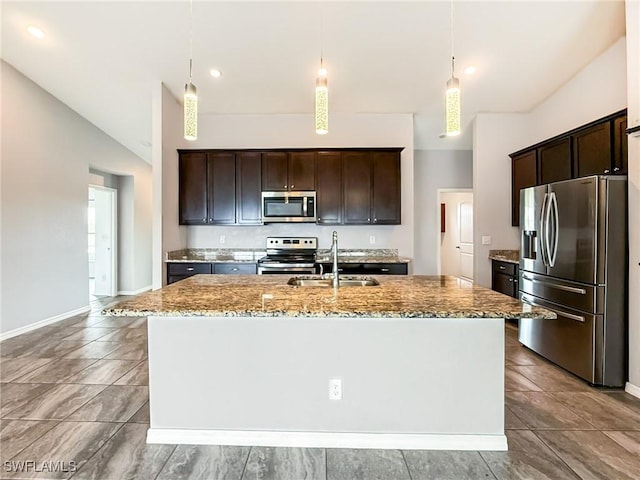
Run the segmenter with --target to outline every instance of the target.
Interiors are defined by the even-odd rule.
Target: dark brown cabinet
[[[628,165],[628,137],[626,132],[627,128],[627,117],[625,116],[614,118],[613,123],[613,174],[622,174],[626,175],[628,172],[627,163]]]
[[[224,153],[209,153],[207,165],[208,201],[208,224],[234,224],[236,219],[236,162],[234,153],[222,152]]]
[[[267,191],[293,191],[314,190],[315,186],[315,152],[267,152],[262,154],[262,190]]]
[[[193,263],[170,263],[167,264],[167,285],[198,274],[257,274],[257,263]]]
[[[512,226],[519,226],[519,213],[520,189],[537,185],[537,152],[535,149],[512,157]]]
[[[207,167],[207,154],[199,152],[181,153],[179,163],[179,223],[183,225],[208,224],[208,200]]]
[[[400,176],[400,159],[398,153],[394,152],[373,152],[372,155],[373,186],[372,191],[372,223],[377,224],[399,224],[401,219],[401,199]]]
[[[262,173],[261,154],[257,152],[238,152],[236,155],[236,220],[239,225],[262,224],[261,211],[261,179]]]
[[[343,152],[342,158],[343,166],[343,214],[344,224],[401,224],[400,156],[400,151],[366,151],[364,152]]]
[[[626,133],[627,117],[625,109],[535,145],[511,154],[512,162],[512,226],[519,226],[519,190],[526,187],[593,175],[620,174],[627,174],[627,137]]]
[[[345,224],[367,224],[371,223],[371,179],[372,175],[371,166],[371,156],[369,152],[344,152],[342,156],[343,168],[343,212]]]
[[[518,298],[518,282],[519,266],[513,263],[496,260],[492,260],[492,290],[508,295],[515,298]]]
[[[538,149],[538,156],[539,184],[543,184],[570,179],[572,178],[572,168],[571,141],[570,137],[566,137],[543,146]]]
[[[338,224],[342,223],[342,161],[340,152],[317,152],[316,157],[316,215],[318,224]]]
[[[189,152],[181,151],[179,162],[179,223],[183,225],[212,225],[261,224],[260,198],[261,192],[261,158],[259,153],[214,151],[204,152]]]
[[[598,124],[577,132],[573,136],[573,158],[574,176],[579,177],[600,174],[608,174],[612,171],[611,161],[612,163],[611,132],[611,125],[608,123]]]

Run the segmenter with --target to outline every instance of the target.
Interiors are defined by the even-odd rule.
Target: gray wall
[[[472,188],[472,150],[415,150],[414,155],[414,190],[415,234],[414,261],[413,274],[437,275],[437,245],[439,228],[438,215],[439,207],[437,189],[452,188]]]
[[[151,169],[149,165],[3,61],[2,65],[2,123],[1,234],[2,238],[1,265],[1,294],[2,298],[0,331],[4,333],[88,306],[87,203],[90,168],[113,174],[130,176],[131,201],[130,240],[125,247],[121,290],[138,290],[151,284]]]

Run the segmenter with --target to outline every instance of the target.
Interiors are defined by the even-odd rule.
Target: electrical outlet
[[[369,243],[373,245],[374,244],[376,243],[375,235],[370,235],[369,238]]]
[[[219,243],[221,244],[225,244],[226,238],[226,236],[224,235],[220,235],[219,239]]]
[[[491,245],[492,241],[492,240],[491,236],[482,236],[482,245]]]
[[[342,400],[342,379],[329,379],[329,400]]]

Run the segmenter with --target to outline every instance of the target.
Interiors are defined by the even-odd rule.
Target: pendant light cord
[[[190,58],[189,65],[189,80],[191,83],[192,75],[192,69],[193,47],[193,0],[190,0],[190,20],[189,43],[189,54]]]
[[[455,60],[454,51],[454,10],[453,6],[454,0],[451,0],[450,5],[450,26],[451,46],[452,68],[452,79],[454,76],[454,58]]]
[[[323,16],[324,7],[323,9],[323,3],[320,3],[320,52],[321,64],[321,68],[323,68],[323,44],[324,32],[323,23],[324,25]]]

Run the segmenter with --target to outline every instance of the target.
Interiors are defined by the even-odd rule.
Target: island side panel
[[[430,448],[438,448],[438,439],[442,438],[442,448],[460,449],[465,447],[448,441],[453,437],[469,438],[473,449],[482,449],[482,442],[473,442],[473,436],[489,436],[504,444],[504,323],[503,319],[414,318],[203,317],[149,317],[149,351],[151,432],[177,432],[171,443],[180,443],[180,431],[197,431],[203,434],[201,443],[208,443],[206,432],[277,432],[281,437],[272,443],[286,445],[287,432],[311,432],[327,434],[393,434],[397,440],[403,435],[430,435]],[[343,400],[329,400],[329,379],[342,379]],[[336,446],[321,440],[307,446]],[[362,448],[369,446],[364,436],[362,442]]]

